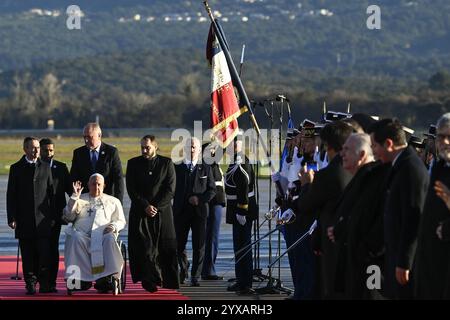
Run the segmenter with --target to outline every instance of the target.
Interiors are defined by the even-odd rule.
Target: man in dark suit
[[[296,201],[297,213],[302,218],[295,221],[303,226],[304,232],[307,231],[306,227],[310,226],[315,219],[318,219],[318,230],[314,231],[312,242],[313,247],[317,255],[319,278],[318,286],[320,299],[332,299],[336,298],[334,287],[336,262],[337,260],[337,245],[328,240],[327,228],[333,225],[335,220],[335,210],[336,205],[351,177],[350,173],[344,170],[342,166],[342,158],[339,154],[345,142],[354,129],[347,123],[340,121],[327,124],[321,131],[320,136],[322,142],[325,146],[328,158],[328,166],[316,173],[312,170],[304,166],[301,171],[301,189],[299,197]]]
[[[412,287],[410,279],[410,272],[415,254],[420,219],[423,209],[427,190],[429,183],[429,177],[425,166],[417,154],[412,148],[407,146],[406,136],[402,126],[397,119],[384,119],[373,124],[370,130],[373,151],[375,158],[380,160],[384,163],[391,163],[392,167],[387,177],[384,206],[384,235],[386,248],[385,261],[383,293],[387,298],[396,299],[412,299]]]
[[[36,282],[40,283],[39,293],[50,293],[49,279],[51,236],[56,219],[54,207],[54,194],[52,178],[50,167],[39,159],[40,150],[39,141],[32,137],[26,137],[23,143],[24,156],[10,168],[7,191],[7,211],[8,225],[15,230],[15,236],[18,240],[22,255],[23,271],[27,294],[36,294]]]
[[[225,205],[225,197],[223,175],[222,171],[218,163],[220,161],[219,154],[216,155],[216,150],[218,149],[218,145],[213,143],[202,145],[203,153],[204,153],[203,160],[211,166],[216,186],[216,194],[209,204],[209,214],[207,219],[206,234],[206,244],[205,255],[202,272],[202,280],[223,280],[222,276],[217,275],[215,265],[219,247],[219,243],[220,227]]]
[[[216,193],[215,182],[212,171],[210,166],[200,162],[201,147],[200,142],[197,138],[192,138],[187,141],[185,148],[185,159],[180,163],[175,166],[176,176],[176,188],[173,206],[175,226],[177,241],[178,260],[180,265],[180,282],[183,283],[188,271],[188,261],[186,253],[186,245],[190,228],[192,230],[192,246],[193,254],[191,274],[191,286],[199,286],[198,279],[201,274],[205,250],[206,222],[208,214],[208,204],[214,197]]]
[[[438,159],[431,168],[431,174],[430,183],[421,220],[419,231],[417,251],[414,268],[415,290],[415,298],[422,299],[429,299],[433,300],[450,299],[450,245],[449,238],[444,235],[450,231],[450,215],[449,208],[450,202],[445,195],[446,186],[450,188],[450,113],[446,113],[439,120],[437,124],[436,141]]]
[[[165,288],[174,289],[179,288],[177,253],[177,246],[171,202],[175,193],[176,179],[174,166],[171,159],[157,155],[157,143],[154,136],[148,135],[141,138],[141,148],[142,156],[133,158],[128,161],[126,177],[127,190],[131,200],[129,219],[128,239],[131,275],[134,283],[141,281],[142,287],[149,292],[157,292],[157,285],[161,285]]]
[[[51,257],[49,279],[50,292],[57,292],[56,287],[56,282],[59,266],[59,238],[62,224],[67,224],[62,220],[63,210],[66,205],[66,193],[69,197],[71,195],[72,187],[69,171],[65,163],[58,161],[54,159],[55,146],[53,141],[48,138],[40,139],[41,156],[41,160],[49,165],[51,169],[52,176],[55,193],[55,217],[56,215],[55,224],[52,228],[50,240],[51,238]]]
[[[83,134],[85,145],[74,150],[73,154],[72,163],[70,174],[73,182],[81,180],[84,194],[89,191],[87,185],[90,176],[95,173],[99,173],[105,178],[105,188],[104,192],[117,198],[122,202],[123,201],[124,185],[121,162],[119,156],[118,149],[101,141],[102,132],[100,126],[96,123],[88,123],[84,129]]]
[[[389,164],[383,164],[378,161],[374,161],[370,138],[368,134],[357,133],[350,136],[344,145],[341,153],[343,160],[343,168],[354,176],[345,189],[336,208],[336,224],[328,229],[328,235],[331,241],[337,243],[339,248],[336,272],[336,290],[345,294],[345,298],[354,300],[369,299],[378,299],[382,298],[377,288],[367,288],[368,273],[367,268],[372,265],[382,266],[384,255],[383,220],[383,206],[384,180],[390,168]]]

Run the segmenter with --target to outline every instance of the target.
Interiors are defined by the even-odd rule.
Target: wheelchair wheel
[[[124,262],[120,278],[119,289],[120,293],[122,293],[124,292],[126,287],[127,267],[127,250],[126,245],[122,242],[121,241],[120,247],[122,255]]]

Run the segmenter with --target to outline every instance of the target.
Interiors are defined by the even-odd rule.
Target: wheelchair
[[[110,276],[106,277],[108,282],[107,287],[109,287],[108,290],[102,291],[106,293],[106,292],[112,291],[113,296],[124,293],[126,287],[127,269],[127,249],[125,243],[117,237],[117,245],[119,246],[124,263],[120,274],[118,278],[114,276]],[[87,284],[82,282],[81,285],[81,289],[70,289],[66,286],[67,294],[71,296],[74,293],[72,292],[90,290],[92,283]]]

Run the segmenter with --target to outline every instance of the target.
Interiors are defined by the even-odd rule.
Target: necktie
[[[96,167],[96,164],[98,159],[97,158],[97,154],[96,150],[91,150],[91,164],[93,169],[97,168]]]

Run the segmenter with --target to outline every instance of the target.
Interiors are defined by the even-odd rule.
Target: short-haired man
[[[174,196],[176,183],[175,169],[171,159],[161,156],[157,154],[158,145],[155,137],[150,134],[141,138],[141,156],[130,159],[127,166],[126,180],[127,190],[131,200],[129,219],[128,241],[130,258],[130,266],[133,282],[141,281],[142,287],[149,292],[157,292],[157,284],[165,288],[174,289],[179,288],[177,253],[177,246],[171,202]]]
[[[415,151],[408,145],[403,127],[397,119],[384,119],[373,124],[369,131],[371,135],[372,149],[375,157],[385,163],[391,163],[392,167],[388,176],[385,187],[384,218],[384,235],[386,248],[383,293],[387,298],[396,299],[412,299],[412,287],[410,279],[410,275],[416,248],[419,224],[429,183],[429,177],[425,166]]]
[[[77,181],[81,181],[84,191],[87,192],[87,184],[90,176],[95,173],[100,173],[105,179],[105,188],[104,192],[117,198],[122,202],[124,191],[124,184],[122,171],[122,167],[117,148],[105,143],[101,141],[102,133],[100,126],[96,123],[89,123],[84,127],[83,134],[85,145],[74,150],[72,159],[71,176],[73,182]]]
[[[415,277],[415,292],[416,298],[421,299],[433,300],[440,299],[450,299],[450,243],[448,242],[450,233],[450,214],[447,205],[444,191],[450,186],[450,113],[446,113],[437,121],[436,143],[439,159],[434,164],[431,170],[431,174],[430,183],[424,208],[419,231],[418,244],[414,273]]]
[[[340,121],[327,124],[321,131],[320,136],[328,155],[329,165],[316,173],[312,170],[307,170],[306,165],[301,172],[301,191],[298,199],[295,204],[298,211],[298,215],[303,215],[305,219],[301,219],[307,226],[311,224],[314,219],[318,219],[318,229],[313,235],[313,246],[318,255],[320,251],[320,254],[317,258],[319,265],[320,283],[319,294],[321,299],[330,299],[335,298],[334,286],[335,282],[334,280],[337,254],[337,249],[334,243],[330,242],[327,235],[327,228],[335,223],[335,206],[351,178],[351,174],[344,170],[342,166],[342,159],[339,153],[348,137],[352,134],[353,129],[349,124]]]
[[[66,193],[69,197],[71,195],[72,185],[69,171],[65,163],[58,161],[54,159],[55,151],[55,145],[52,139],[46,138],[40,139],[41,159],[42,161],[50,166],[52,175],[54,189],[55,191],[55,224],[52,228],[51,241],[51,259],[49,279],[50,292],[57,292],[56,287],[56,282],[59,266],[59,238],[61,229],[61,225],[66,223],[62,220],[63,210],[66,205]]]
[[[384,248],[383,229],[383,202],[384,180],[390,169],[390,165],[375,161],[372,153],[370,135],[363,133],[358,133],[350,136],[345,143],[341,152],[343,163],[343,168],[353,176],[340,199],[336,208],[336,224],[328,229],[328,236],[332,242],[336,242],[339,248],[338,261],[336,272],[336,291],[344,293],[344,298],[353,300],[370,299],[378,299],[382,297],[377,289],[369,289],[366,284],[368,275],[367,267],[371,265],[382,265]]]
[[[22,257],[22,263],[24,278],[26,285],[26,293],[32,295],[36,293],[36,282],[40,284],[39,293],[50,293],[49,277],[51,237],[52,229],[55,225],[54,194],[52,176],[49,166],[39,159],[40,147],[38,139],[31,137],[26,137],[23,142],[23,148],[25,155],[17,162],[11,166],[9,175],[7,191],[7,209],[8,225],[15,230],[15,236],[19,241]]]

